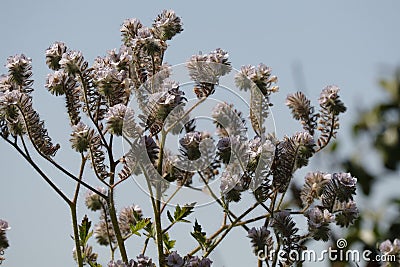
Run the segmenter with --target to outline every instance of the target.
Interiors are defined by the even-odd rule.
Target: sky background
[[[69,48],[80,50],[91,64],[95,57],[120,46],[120,26],[125,18],[137,17],[146,25],[150,25],[158,13],[165,9],[174,9],[183,20],[185,30],[171,41],[165,60],[172,65],[184,62],[192,55],[200,51],[206,53],[219,47],[228,51],[234,68],[239,69],[241,65],[264,63],[270,66],[279,79],[280,92],[272,97],[278,137],[300,130],[297,123],[291,120],[283,101],[287,94],[302,89],[316,104],[319,93],[327,84],[337,84],[341,89],[341,97],[349,108],[342,120],[343,128],[339,135],[344,144],[350,144],[348,125],[355,120],[357,111],[384,97],[377,85],[377,79],[383,75],[389,75],[400,60],[399,47],[400,1],[278,1],[112,1],[47,1],[13,1],[3,0],[0,4],[0,73],[6,73],[4,65],[8,56],[23,53],[32,58],[35,83],[34,106],[39,112],[54,140],[61,143],[62,149],[55,158],[76,173],[80,155],[70,152],[68,141],[70,129],[66,118],[63,99],[51,96],[44,87],[45,78],[49,71],[46,66],[44,52],[54,41],[64,41]],[[69,237],[72,232],[68,208],[36,173],[4,142],[0,142],[0,218],[7,220],[13,229],[7,233],[11,246],[6,252],[5,266],[74,266],[71,256],[73,242]],[[256,265],[244,230],[236,229],[211,256],[216,266],[248,266]],[[134,181],[128,181],[120,191],[118,206],[123,207],[133,202],[142,205],[145,213],[150,214],[149,203],[144,193],[136,189]],[[218,207],[206,206],[197,210],[196,218],[208,226],[207,233],[218,227],[220,222],[216,217]],[[181,238],[176,245],[183,254],[196,245],[188,233],[190,225],[172,233]],[[68,193],[72,192],[74,185],[40,160],[39,165]],[[130,242],[130,256],[134,257],[139,253],[141,246],[138,242]],[[80,219],[86,213],[95,221],[98,215],[90,212],[80,205]],[[102,256],[99,261],[104,264],[108,254],[107,250],[100,249]],[[90,183],[97,185],[93,178]]]

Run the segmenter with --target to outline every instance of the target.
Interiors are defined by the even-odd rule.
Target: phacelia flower
[[[69,79],[68,75],[63,71],[65,70],[58,70],[51,74],[48,74],[45,86],[49,91],[51,93],[56,96],[65,94],[66,84],[67,80]]]
[[[124,39],[125,42],[129,42],[128,41],[133,39],[136,38],[139,29],[143,27],[142,23],[138,19],[134,18],[129,18],[131,19],[125,19],[123,23],[120,30]]]
[[[332,175],[333,179],[337,179],[341,185],[348,187],[355,187],[357,182],[357,178],[352,177],[350,173],[335,173]]]
[[[61,59],[59,62],[60,66],[68,73],[71,75],[75,75],[78,72],[83,70],[83,66],[84,60],[82,53],[79,51],[70,50],[72,51],[68,51],[63,54]]]
[[[90,142],[90,137],[91,133],[89,127],[82,122],[80,122],[76,125],[72,126],[73,132],[71,133],[71,137],[70,141],[72,144],[72,148],[76,150],[76,151],[80,153],[85,152],[88,150]]]
[[[167,265],[171,267],[182,267],[184,263],[183,258],[175,251],[174,251],[171,253],[166,257]]]
[[[31,68],[32,69],[31,62],[32,64],[32,59],[27,57],[23,54],[18,55],[7,57],[6,68],[8,68],[8,73],[9,81],[14,83],[19,86],[24,87],[24,92],[30,92],[34,89],[30,88],[25,88],[25,87],[29,87],[33,82],[34,81],[29,78],[32,76]]]
[[[379,250],[385,255],[396,255],[400,253],[400,239],[395,238],[392,243],[390,240],[387,240],[383,242],[379,245]]]
[[[328,224],[333,221],[334,217],[327,209],[325,209],[322,211],[319,207],[315,207],[313,208],[307,212],[308,222],[309,227],[313,229],[316,229],[324,225]]]
[[[277,81],[277,77],[270,74],[272,69],[263,64],[259,64],[258,67],[252,66],[250,65],[242,66],[240,72],[235,75],[235,83],[238,88],[246,91],[250,89],[254,89],[256,85],[256,87],[261,91],[264,96],[268,96],[272,93],[278,92],[279,87],[274,85]]]
[[[106,206],[105,200],[98,195],[97,193],[90,191],[89,190],[86,194],[85,199],[85,204],[87,207],[89,209],[93,211],[101,210],[102,208]],[[98,187],[97,190],[101,193],[105,194],[107,193],[105,188]]]
[[[105,118],[107,122],[107,128],[110,132],[110,133],[114,134],[121,137],[124,124],[124,120],[126,116],[130,118],[133,117],[133,110],[130,108],[122,104],[118,104],[112,107],[111,107],[107,113]]]
[[[119,214],[119,218],[118,219],[120,228],[123,235],[128,235],[131,231],[130,227],[131,225],[135,225],[137,222],[137,220],[140,220],[142,215],[142,211],[140,207],[137,205],[131,205],[133,206],[126,207],[121,210]]]
[[[60,67],[60,63],[59,63],[61,59],[63,54],[66,53],[67,49],[66,45],[62,42],[56,42],[53,44],[47,49],[46,50],[45,55],[46,53],[46,63],[50,69],[55,70],[59,70],[61,66]]]
[[[175,35],[183,31],[182,25],[181,18],[177,16],[173,10],[163,10],[161,14],[158,15],[153,24],[153,33],[155,37],[159,39],[164,41],[172,39]]]
[[[4,231],[3,232],[11,229],[11,227],[9,227],[9,225],[7,221],[0,219],[0,231]]]
[[[13,86],[11,82],[10,84],[9,77],[6,75],[0,75],[0,92],[12,91],[13,90]]]
[[[324,88],[320,94],[319,103],[321,107],[322,108],[335,115],[337,115],[346,111],[346,108],[343,103],[340,99],[338,94],[340,90],[337,86],[333,85],[329,85]]]
[[[253,249],[253,251],[257,256],[259,252],[260,251],[264,251],[263,252],[268,254],[268,251],[265,251],[265,248],[271,248],[272,244],[272,239],[270,235],[270,231],[264,226],[260,227],[262,228],[257,229],[254,227],[249,230],[248,233],[247,237],[250,238]]]

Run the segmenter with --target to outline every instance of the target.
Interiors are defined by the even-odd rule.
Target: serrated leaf
[[[208,250],[206,249],[210,246],[210,242],[207,239],[206,234],[207,233],[202,231],[202,226],[199,224],[198,223],[196,219],[195,224],[193,227],[194,231],[190,233],[196,240],[199,244],[203,250]]]
[[[92,232],[90,232],[91,222],[88,218],[86,214],[82,220],[81,225],[79,225],[79,235],[81,246],[85,246],[88,240],[92,235]]]
[[[144,228],[144,229],[146,232],[145,236],[149,238],[156,239],[156,228],[155,223],[148,223]]]
[[[182,208],[178,205],[176,206],[174,214],[174,221],[170,221],[173,222],[184,222],[188,223],[191,222],[185,219],[185,218],[190,215],[193,211],[195,203],[190,203],[192,204],[187,204],[182,207]]]
[[[169,251],[173,248],[174,248],[176,241],[177,240],[170,240],[169,234],[168,233],[164,233],[163,236],[163,241],[165,246],[168,251]]]
[[[132,234],[134,234],[140,236],[142,235],[138,232],[141,230],[145,228],[150,222],[150,218],[146,218],[137,222],[135,225],[131,224],[130,226]]]

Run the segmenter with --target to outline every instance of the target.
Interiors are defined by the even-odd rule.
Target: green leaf
[[[174,220],[170,222],[184,222],[189,223],[191,222],[185,219],[185,218],[191,214],[193,212],[194,206],[197,203],[190,203],[192,204],[187,204],[182,207],[182,208],[178,205],[176,206],[174,214]],[[168,218],[171,220],[171,217],[173,217],[169,214]],[[168,213],[167,214],[168,216]]]
[[[166,249],[169,251],[173,248],[174,248],[176,241],[177,240],[170,240],[169,234],[168,233],[164,233],[163,236],[163,241]]]
[[[130,226],[132,234],[134,234],[140,236],[142,235],[138,232],[141,230],[145,228],[150,222],[150,218],[146,218],[137,222],[135,225],[131,224]]]
[[[86,214],[82,220],[81,225],[79,225],[79,234],[80,242],[81,246],[85,246],[90,237],[92,236],[93,232],[90,232],[91,222],[88,218]]]
[[[173,223],[174,221],[174,219],[169,211],[167,211],[167,216],[170,222]]]
[[[146,225],[144,229],[147,233],[144,235],[147,236],[149,238],[151,238],[155,240],[156,238],[156,227],[154,222],[152,223],[150,223]]]
[[[195,224],[193,227],[194,231],[190,233],[196,240],[199,244],[203,250],[208,250],[206,249],[210,246],[210,242],[211,241],[207,240],[206,234],[207,233],[202,231],[202,226],[199,224],[198,223],[196,219]]]
[[[89,263],[90,267],[102,267],[102,265],[94,262],[90,262],[89,260],[88,265]]]

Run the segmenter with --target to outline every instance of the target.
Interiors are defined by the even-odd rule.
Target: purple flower
[[[357,178],[352,177],[350,173],[335,173],[331,176],[333,176],[333,179],[337,179],[339,182],[341,184],[347,187],[355,187],[357,182]]]
[[[333,221],[334,217],[327,209],[324,209],[323,211],[319,208],[318,207],[314,207],[307,212],[308,222],[309,226],[314,229],[320,228],[323,225],[328,224]]]
[[[7,230],[8,230],[12,229],[10,228],[8,222],[4,220],[0,219],[0,231],[4,231],[3,232]]]
[[[167,259],[167,265],[171,267],[182,267],[184,262],[182,258],[177,252],[178,251],[174,251],[168,255],[166,261]]]

